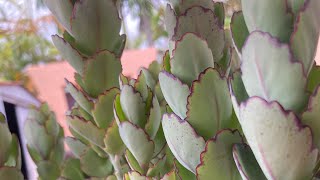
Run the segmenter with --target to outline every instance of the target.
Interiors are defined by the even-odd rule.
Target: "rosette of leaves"
[[[5,117],[1,112],[0,115],[0,166],[0,176],[2,179],[23,180],[24,178],[22,173],[21,172],[21,152],[20,148],[19,141],[16,135],[10,133]]]
[[[115,97],[119,92],[118,76],[122,70],[120,59],[123,51],[126,39],[126,35],[119,35],[121,27],[121,20],[119,17],[116,1],[106,0],[78,0],[74,1],[56,0],[58,1],[44,0],[51,11],[66,30],[62,37],[55,35],[53,37],[53,42],[62,55],[76,71],[75,76],[75,84],[67,81],[66,90],[75,99],[76,103],[75,107],[70,111],[67,120],[70,130],[74,137],[67,138],[66,142],[76,157],[80,159],[80,165],[81,169],[87,176],[105,178],[113,174],[119,179],[122,179],[123,172],[126,171],[125,162],[122,156],[124,150],[124,146],[119,135],[118,127],[114,119],[113,112],[113,101]]]
[[[24,134],[26,138],[28,151],[32,159],[36,163],[39,179],[57,179],[61,175],[60,167],[63,162],[64,158],[64,142],[63,144],[64,137],[64,133],[62,128],[56,121],[54,113],[50,111],[47,104],[43,104],[39,109],[34,108],[30,110],[30,112],[24,126]]]
[[[150,65],[149,69],[142,68],[137,79],[130,79],[122,75],[120,77],[121,92],[116,97],[114,103],[114,112],[119,128],[120,136],[127,148],[126,153],[126,158],[131,170],[125,175],[124,179],[154,178],[159,179],[167,169],[165,166],[167,159],[165,144],[162,129],[160,125],[162,112],[166,106],[160,90],[157,75],[160,70],[160,66],[156,61]],[[159,99],[162,104],[161,106],[159,103]]]
[[[320,1],[314,0],[299,1],[299,0],[262,1],[242,0],[242,12],[235,13],[232,19],[231,26],[233,40],[241,57],[241,69],[233,74],[233,78],[230,82],[230,90],[234,108],[249,146],[246,152],[252,152],[267,179],[312,179],[318,170],[316,165],[318,160],[319,138],[320,97],[319,88],[319,67],[315,65],[314,58],[318,41],[320,24],[319,15]],[[243,179],[258,179],[252,172],[260,167],[254,168],[243,160],[253,155],[245,152],[245,148],[234,148],[234,156]]]
[[[168,179],[178,179],[186,176],[190,179],[238,179],[240,175],[235,164],[232,151],[234,144],[243,142],[242,137],[238,130],[230,130],[237,127],[237,123],[233,117],[232,104],[228,89],[227,77],[225,72],[220,70],[217,64],[223,59],[225,46],[226,42],[225,38],[223,5],[219,3],[215,3],[211,1],[183,1],[176,6],[174,11],[169,5],[167,9],[167,15],[166,22],[168,31],[172,30],[171,33],[172,38],[169,53],[164,60],[165,71],[162,71],[159,75],[159,81],[163,95],[172,112],[163,116],[162,123],[164,133],[168,146],[179,163],[185,168],[180,174],[174,171],[164,176]]]

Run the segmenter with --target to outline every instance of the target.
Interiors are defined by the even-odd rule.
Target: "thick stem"
[[[118,180],[122,180],[123,178],[122,168],[120,162],[120,157],[119,155],[115,155],[109,154],[109,156],[110,160],[113,165],[114,169],[114,174],[117,178]]]

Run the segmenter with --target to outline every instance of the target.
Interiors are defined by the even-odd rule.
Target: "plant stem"
[[[114,175],[118,178],[116,179],[121,180],[123,179],[122,168],[120,163],[120,159],[119,155],[115,155],[109,154],[110,160],[113,165],[114,169]]]

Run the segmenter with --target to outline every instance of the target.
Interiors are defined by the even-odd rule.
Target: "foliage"
[[[73,2],[61,0],[53,1],[44,1],[66,30],[61,38],[58,34],[53,37],[53,42],[64,58],[74,67],[76,84],[67,81],[66,91],[74,97],[76,104],[68,114],[68,124],[74,137],[67,137],[66,142],[74,155],[74,159],[61,164],[58,158],[50,158],[49,154],[61,157],[61,153],[54,153],[61,137],[56,124],[46,107],[42,106],[45,116],[41,113],[35,114],[34,119],[25,125],[28,142],[41,143],[41,146],[29,144],[34,161],[47,163],[38,165],[39,175],[54,163],[65,169],[54,174],[46,174],[47,178],[63,177],[65,173],[70,179],[93,178],[136,180],[141,179],[310,179],[316,177],[319,166],[318,162],[320,101],[319,68],[314,64],[314,59],[320,25],[319,16],[320,1],[316,0],[285,0],[263,1],[241,0],[243,12],[236,12],[231,19],[230,30],[225,28],[225,9],[222,3],[205,0],[196,1],[188,0],[173,0],[166,6],[165,21],[169,39],[169,49],[165,54],[161,65],[155,62],[148,69],[142,68],[137,79],[131,79],[122,75],[120,60],[125,42],[125,35],[119,35],[121,23],[115,2],[107,0],[85,0]],[[43,134],[38,141],[30,131],[31,127],[37,127],[38,134]],[[7,138],[0,142],[9,144],[10,134],[6,133]],[[79,170],[75,172],[71,170],[73,166]]]

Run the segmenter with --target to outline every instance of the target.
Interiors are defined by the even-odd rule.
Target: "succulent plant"
[[[169,55],[164,62],[166,69],[159,74],[159,80],[162,92],[165,99],[173,112],[163,116],[162,123],[164,133],[167,143],[176,159],[180,162],[189,174],[189,179],[236,179],[240,177],[233,159],[232,149],[235,144],[243,142],[242,135],[234,128],[238,127],[237,120],[234,118],[231,99],[228,90],[228,75],[227,70],[232,64],[227,62],[226,68],[222,69],[221,61],[225,61],[230,62],[232,58],[225,55],[229,48],[224,29],[224,9],[223,4],[204,0],[202,1],[183,1],[178,5],[173,4],[174,10],[169,4],[167,7],[166,28],[168,29],[171,40],[169,51]],[[180,177],[175,173],[166,175],[176,179]]]
[[[2,179],[23,180],[24,178],[22,173],[21,172],[21,152],[20,148],[19,141],[16,135],[10,133],[5,117],[1,112],[0,115],[0,166],[0,176]]]
[[[288,1],[284,0],[276,1],[260,1],[242,0],[242,12],[235,13],[232,19],[231,26],[233,41],[241,58],[241,69],[233,74],[230,84],[230,90],[234,108],[249,146],[264,174],[269,179],[309,179],[315,177],[317,170],[319,142],[319,126],[318,122],[320,116],[319,67],[315,65],[314,58],[319,36],[320,24],[319,15],[320,1],[314,0],[301,1],[297,0]],[[241,161],[237,161],[238,168],[241,173],[243,179],[257,179],[250,165]],[[235,159],[244,159],[247,155],[239,148],[235,153]]]
[[[120,77],[121,92],[116,97],[114,103],[114,112],[119,128],[120,136],[127,148],[126,153],[126,158],[131,170],[130,172],[125,175],[125,179],[148,178],[160,178],[165,164],[167,160],[167,157],[165,153],[165,142],[160,124],[161,122],[161,117],[165,107],[157,76],[160,70],[160,65],[155,61],[150,65],[149,69],[142,68],[137,79],[130,79],[122,75]]]
[[[54,180],[59,178],[75,180],[76,179],[84,179],[83,173],[77,165],[79,162],[79,160],[74,158],[65,158],[64,137],[64,133],[62,128],[57,122],[54,114],[49,108],[47,104],[43,104],[38,108],[33,107],[30,111],[24,127],[24,132],[27,142],[27,148],[32,160],[36,163],[39,179],[50,179]]]
[[[123,171],[126,171],[127,167],[122,155],[125,149],[125,147],[119,135],[118,128],[113,115],[113,101],[115,97],[119,92],[119,87],[118,76],[122,70],[120,59],[123,51],[126,39],[126,35],[119,35],[121,26],[121,21],[115,1],[105,0],[57,1],[45,0],[46,4],[65,29],[63,37],[56,35],[52,37],[55,45],[60,52],[63,58],[67,60],[76,71],[75,76],[76,85],[72,82],[67,81],[66,90],[75,99],[76,103],[67,116],[67,122],[73,137],[66,138],[66,142],[75,156],[80,160],[80,167],[86,176],[104,178],[108,177],[122,179]]]

